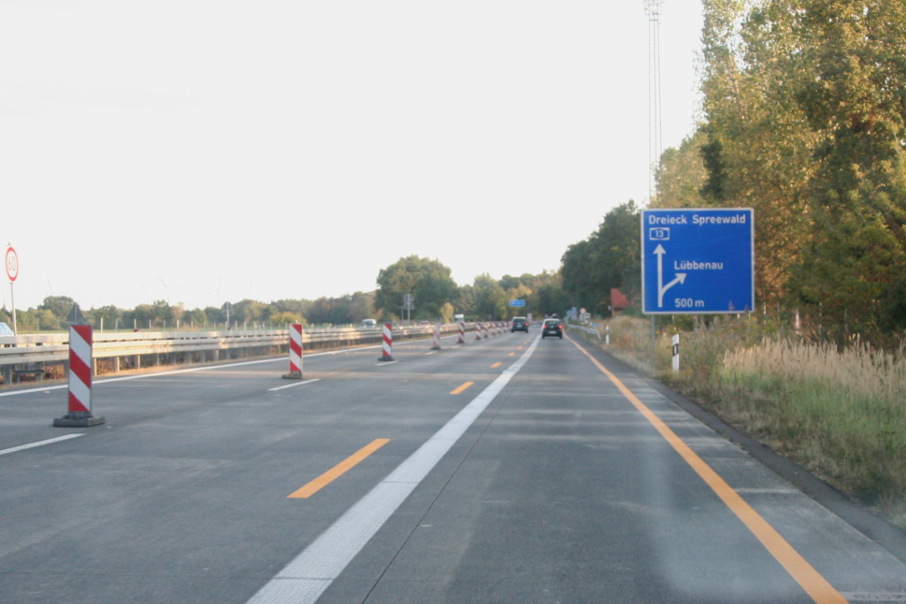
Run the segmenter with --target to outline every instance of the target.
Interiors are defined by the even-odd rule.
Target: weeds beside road
[[[793,460],[849,496],[868,506],[906,530],[906,348],[893,352],[875,350],[858,342],[840,351],[834,345],[809,343],[800,337],[749,317],[722,319],[709,326],[681,332],[680,371],[671,371],[671,338],[675,329],[660,330],[652,346],[650,322],[645,319],[621,317],[601,323],[598,328],[603,337],[605,326],[610,326],[610,353],[674,388],[729,424]]]

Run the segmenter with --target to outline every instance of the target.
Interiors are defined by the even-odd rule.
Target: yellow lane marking
[[[376,439],[343,461],[288,496],[288,498],[307,498],[313,495],[321,489],[344,474],[388,442],[391,439]]]
[[[516,355],[516,352],[511,352],[506,356],[512,357]]]
[[[489,367],[493,368],[496,368],[502,365],[502,363],[500,362],[498,362],[493,364]]]
[[[473,382],[469,381],[464,383],[449,393],[452,395],[457,395],[461,393],[470,387],[475,383]]]
[[[847,604],[847,600],[817,571],[765,520],[720,476],[658,417],[620,380],[577,343],[572,341],[577,347],[620,391],[706,483],[725,504],[745,525],[770,553],[800,585],[817,604]]]

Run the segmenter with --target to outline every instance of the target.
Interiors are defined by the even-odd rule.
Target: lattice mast
[[[645,11],[649,21],[648,44],[648,62],[649,68],[648,79],[649,115],[649,203],[654,199],[656,192],[656,169],[659,163],[662,150],[661,108],[660,57],[659,28],[659,21],[662,10],[663,0],[643,0]]]

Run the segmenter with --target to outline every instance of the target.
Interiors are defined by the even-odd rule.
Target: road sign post
[[[751,312],[754,308],[754,243],[753,210],[748,208],[707,208],[703,209],[648,209],[641,212],[641,236],[643,312],[647,314],[695,314]]]
[[[6,273],[10,283],[12,316],[11,319],[13,324],[12,327],[13,332],[18,335],[15,303],[14,290],[14,282],[18,276],[19,268],[19,264],[17,254],[12,246],[9,244],[5,254],[5,263]]]

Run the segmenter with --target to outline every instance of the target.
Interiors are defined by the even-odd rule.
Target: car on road
[[[529,332],[529,323],[527,317],[515,317],[512,319],[511,332],[520,331]]]
[[[563,324],[561,320],[557,318],[548,318],[544,320],[542,327],[542,338],[546,338],[548,336],[563,338]]]

